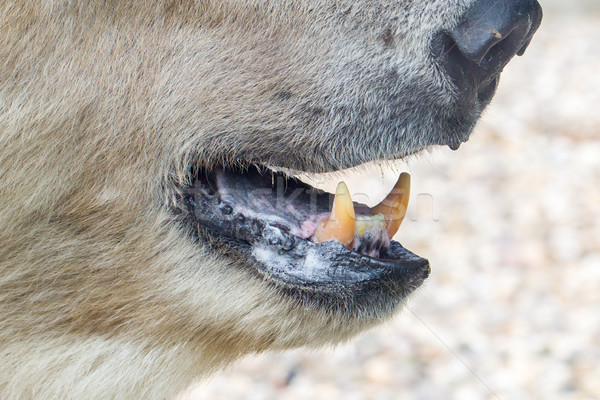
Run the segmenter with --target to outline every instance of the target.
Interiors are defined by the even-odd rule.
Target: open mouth
[[[392,192],[378,205],[372,208],[352,201],[344,182],[339,184],[335,194],[327,193],[282,173],[261,166],[250,166],[240,169],[217,169],[199,171],[190,187],[186,189],[184,198],[197,234],[231,248],[238,258],[246,259],[263,278],[284,289],[339,296],[364,297],[376,301],[383,296],[401,299],[421,284],[429,273],[428,261],[413,254],[391,239],[405,216],[410,187],[410,175],[402,174]]]

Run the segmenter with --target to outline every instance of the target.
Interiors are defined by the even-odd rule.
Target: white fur
[[[315,307],[308,301],[288,297],[252,274],[247,260],[233,260],[196,242],[172,212],[179,188],[189,182],[191,166],[198,164],[256,162],[312,171],[334,170],[376,159],[395,159],[437,142],[447,133],[437,116],[452,113],[453,85],[429,56],[429,40],[436,31],[452,26],[471,0],[307,0],[295,1],[223,0],[21,0],[0,2],[0,399],[162,399],[172,395],[195,379],[247,353],[309,345],[318,346],[345,340],[394,312],[383,308],[377,317],[350,316]]]

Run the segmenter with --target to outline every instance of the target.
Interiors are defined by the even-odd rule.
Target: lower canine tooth
[[[350,248],[355,234],[355,215],[354,206],[348,188],[344,182],[340,182],[337,187],[330,216],[328,219],[322,221],[318,226],[314,236],[317,242],[322,242],[335,239],[342,243],[345,247]]]
[[[392,190],[384,200],[376,206],[371,209],[371,215],[383,214],[385,220],[389,238],[391,239],[398,230],[405,216],[410,196],[410,175],[407,173],[402,173]]]

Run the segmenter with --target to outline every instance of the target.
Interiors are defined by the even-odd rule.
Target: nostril
[[[516,55],[522,55],[541,22],[542,10],[537,0],[474,0],[472,5],[461,18],[455,29],[441,31],[433,37],[430,48],[437,65],[441,66],[452,81],[458,106],[468,111],[475,109],[481,110],[488,105],[494,94],[499,81],[500,74],[508,62]]]
[[[463,56],[477,64],[479,64],[490,50],[494,46],[505,38],[505,36],[501,31],[496,28],[474,27],[467,24],[462,24],[454,30],[452,32],[451,36],[454,40],[457,47],[463,55]]]
[[[541,8],[536,0],[477,0],[467,11],[458,25],[451,31],[450,35],[463,56],[478,65],[487,59],[489,72],[499,72],[514,55],[524,52],[531,37],[541,22]]]

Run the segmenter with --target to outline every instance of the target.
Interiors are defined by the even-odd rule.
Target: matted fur
[[[171,212],[179,188],[189,182],[191,166],[256,162],[310,171],[331,171],[379,159],[395,159],[449,139],[464,140],[480,112],[475,106],[470,118],[458,119],[452,83],[431,58],[428,45],[435,32],[452,27],[471,0],[20,0],[0,2],[0,399],[95,399],[124,398],[162,399],[173,395],[197,378],[247,353],[309,345],[316,346],[339,342],[391,315],[396,310],[380,310],[378,315],[343,316],[283,295],[248,272],[249,267],[197,242]]]

